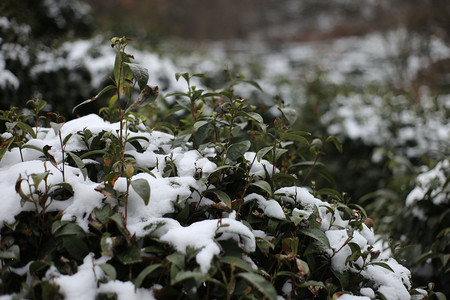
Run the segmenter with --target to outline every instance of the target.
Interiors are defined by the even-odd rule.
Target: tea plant
[[[234,88],[237,84],[249,84],[260,90],[258,83],[229,75],[230,83],[221,90],[207,91],[192,84],[203,74],[178,73],[176,80],[185,79],[187,92],[172,93],[159,98],[169,106],[167,111],[140,116],[131,112],[148,98],[157,96],[158,89],[147,85],[148,76],[144,68],[131,62],[132,56],[126,53],[128,38],[112,38],[111,45],[117,50],[113,82],[94,97],[79,105],[90,103],[110,91],[114,91],[106,107],[99,112],[110,121],[91,115],[51,126],[54,131],[41,127],[39,136],[22,136],[22,132],[13,131],[6,138],[22,138],[39,156],[33,161],[14,161],[19,146],[7,140],[1,163],[19,174],[14,189],[5,203],[24,205],[12,212],[13,218],[1,215],[1,294],[34,299],[70,299],[74,290],[70,282],[81,281],[85,289],[76,289],[77,297],[103,299],[118,298],[130,281],[135,286],[133,292],[142,298],[219,299],[276,299],[280,296],[290,299],[336,299],[345,294],[381,298],[403,299],[411,294],[427,292],[411,287],[407,269],[374,246],[373,223],[362,207],[350,205],[346,196],[333,189],[333,182],[321,160],[325,153],[325,144],[332,143],[342,152],[341,144],[336,137],[315,137],[306,132],[290,130],[296,119],[296,111],[280,102],[276,105],[280,113],[270,124],[264,119],[262,110],[236,95]],[[148,128],[144,123],[167,124],[176,119],[172,135]],[[136,101],[132,101],[136,83],[140,91]],[[326,178],[330,183],[319,185],[318,178]],[[5,180],[10,176],[9,170],[0,172]],[[3,112],[8,118],[25,118]],[[36,170],[29,174],[25,168],[30,165]]]

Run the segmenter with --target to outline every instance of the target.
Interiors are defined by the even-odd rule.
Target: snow
[[[151,290],[140,288],[135,292],[135,285],[131,282],[124,282],[116,280],[102,283],[97,287],[98,280],[106,276],[99,265],[106,262],[111,258],[101,257],[98,259],[94,259],[93,254],[89,254],[83,259],[83,264],[78,267],[77,273],[70,275],[61,275],[54,266],[50,267],[46,274],[45,278],[59,285],[59,292],[63,294],[65,300],[95,300],[98,293],[108,293],[115,292],[119,300],[155,299]]]
[[[204,178],[218,167],[203,155],[211,155],[211,149],[202,154],[196,150],[170,147],[173,136],[156,131],[127,132],[129,137],[146,137],[140,140],[145,152],[139,153],[132,147],[126,147],[126,153],[135,155],[138,163],[148,167],[155,176],[141,172],[130,179],[146,179],[151,187],[151,197],[147,206],[131,187],[129,197],[127,227],[131,234],[139,238],[149,235],[169,244],[178,251],[185,253],[190,249],[195,250],[195,258],[201,272],[208,273],[212,260],[221,253],[220,240],[234,240],[249,255],[256,250],[255,238],[271,238],[258,229],[254,231],[236,219],[236,212],[224,213],[223,218],[202,220],[183,227],[178,221],[164,216],[175,211],[174,205],[184,206],[200,201],[199,195],[191,190],[201,193],[207,189]],[[314,211],[318,211],[322,229],[335,253],[328,251],[333,269],[340,272],[348,270],[357,273],[355,267],[345,262],[352,250],[346,243],[349,238],[347,230],[348,221],[343,219],[338,209],[330,209],[330,204],[314,197],[308,189],[300,187],[284,187],[275,191],[272,199],[253,193],[244,198],[245,202],[256,200],[257,205],[267,217],[284,220],[293,218],[293,212],[306,216],[305,223]],[[0,164],[0,187],[2,194],[0,205],[0,229],[6,222],[11,224],[22,210],[34,210],[34,205],[20,206],[20,197],[15,190],[16,181],[21,175],[23,180],[21,186],[25,193],[30,193],[30,188],[26,182],[29,175],[50,171],[47,181],[49,185],[62,182],[61,171],[48,162],[44,161],[41,153],[33,149],[24,149],[23,154],[26,161],[22,161],[16,147],[5,154]],[[153,299],[152,290],[138,289],[135,294],[132,282],[108,281],[97,286],[97,281],[105,275],[98,265],[109,261],[110,257],[95,259],[89,254],[74,275],[61,275],[54,266],[47,271],[46,278],[58,284],[65,299],[94,299],[98,292],[116,292],[120,299]],[[62,220],[73,221],[88,232],[88,217],[94,208],[107,204],[113,204],[116,200],[108,198],[104,202],[104,196],[94,189],[100,184],[83,177],[79,169],[65,165],[65,179],[73,188],[74,196],[64,201],[53,200],[48,211],[62,211]],[[389,265],[394,272],[377,265],[367,265],[360,274],[375,284],[363,291],[364,297],[345,295],[349,299],[367,299],[375,291],[388,295],[390,299],[403,299],[408,293],[410,272],[393,259],[383,255],[383,262]],[[60,130],[63,139],[72,134],[64,149],[75,152],[87,149],[78,132],[88,127],[94,135],[104,131],[118,135],[119,123],[110,123],[95,115],[89,115],[65,123]],[[59,138],[53,129],[35,128],[38,132],[38,138],[29,140],[27,144],[39,147],[51,146],[51,152],[59,166],[63,164]],[[353,232],[351,242],[358,244],[363,252],[376,241],[372,230],[362,224],[360,229]],[[266,160],[256,161],[254,152],[249,152],[244,155],[251,167],[251,172],[257,180],[274,167]],[[163,177],[166,160],[172,160],[178,173],[170,177]],[[113,187],[119,191],[126,191],[126,178],[119,178]],[[253,268],[257,267],[248,255],[242,256]],[[283,204],[295,205],[293,211],[284,211]],[[203,197],[201,205],[210,205],[215,202]],[[45,188],[43,182],[37,187],[31,185],[31,191]],[[364,262],[360,258],[354,263],[363,266]],[[202,176],[200,181],[193,176]],[[284,291],[289,291],[286,284]]]
[[[446,159],[447,160],[440,161],[432,170],[424,171],[416,177],[417,184],[415,188],[409,193],[406,199],[406,206],[412,206],[416,202],[424,199],[430,189],[432,191],[428,197],[432,200],[434,205],[444,204],[449,202],[448,194],[450,193],[450,187],[445,185],[447,178],[446,172],[450,171],[450,160]]]

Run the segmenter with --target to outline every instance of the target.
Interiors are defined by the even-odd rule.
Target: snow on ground
[[[132,179],[142,178],[148,181],[152,191],[149,204],[145,205],[136,192],[131,191],[129,198],[128,230],[139,238],[151,234],[170,244],[178,251],[186,252],[189,247],[200,251],[196,255],[196,260],[202,272],[209,271],[212,258],[220,253],[219,240],[230,239],[238,242],[246,253],[250,255],[256,248],[255,238],[266,235],[259,230],[253,231],[236,219],[236,213],[225,213],[221,219],[209,219],[195,222],[186,227],[165,215],[174,211],[174,203],[183,206],[191,202],[199,202],[200,198],[191,192],[191,187],[201,192],[206,189],[204,181],[194,179],[195,170],[201,167],[203,176],[207,176],[215,167],[198,152],[170,147],[172,136],[155,131],[129,132],[130,137],[141,136],[146,137],[149,142],[141,142],[145,151],[138,155],[129,148],[126,152],[136,154],[137,163],[150,169],[155,175],[155,178],[146,173],[135,175]],[[355,267],[346,263],[347,256],[352,253],[346,241],[348,237],[348,220],[343,220],[337,209],[333,214],[326,206],[331,205],[316,198],[306,188],[292,187],[285,187],[274,192],[281,197],[280,203],[273,199],[267,200],[256,194],[249,195],[243,200],[248,201],[255,200],[266,216],[280,219],[293,217],[294,213],[312,214],[314,210],[318,210],[321,221],[321,231],[325,233],[333,250],[328,250],[328,254],[332,259],[332,267],[337,271],[349,270],[359,272]],[[94,299],[98,292],[116,292],[120,299],[153,299],[152,290],[139,289],[135,292],[131,282],[110,281],[97,285],[96,281],[105,276],[98,265],[107,262],[111,257],[103,257],[95,259],[90,253],[74,275],[61,275],[54,266],[47,271],[46,278],[58,284],[61,292],[67,300],[84,299]],[[5,154],[0,164],[0,189],[2,193],[0,204],[0,229],[6,222],[11,223],[22,210],[33,210],[31,205],[20,206],[20,197],[15,190],[15,183],[18,177],[27,178],[27,175],[49,171],[48,184],[62,183],[62,173],[42,158],[37,150],[26,149],[37,153],[26,153],[24,163],[20,159],[20,155],[16,148]],[[48,210],[62,211],[62,220],[74,221],[88,231],[87,217],[95,207],[101,207],[103,195],[94,190],[99,183],[83,178],[80,170],[66,165],[65,170],[66,182],[73,186],[74,195],[66,201],[53,201]],[[394,271],[372,264],[366,265],[360,274],[374,285],[364,290],[364,297],[344,296],[350,299],[370,299],[376,291],[383,293],[389,299],[405,299],[409,298],[410,280],[410,271],[391,258],[382,261]],[[90,115],[65,123],[61,129],[62,137],[73,134],[65,147],[71,151],[86,150],[78,133],[88,126],[94,135],[104,130],[117,134],[118,123],[111,124],[94,115]],[[51,151],[60,167],[63,163],[59,141],[54,131],[40,128],[38,138],[29,140],[28,144],[52,146]],[[364,251],[375,243],[374,232],[363,224],[360,230],[354,230],[352,240]],[[164,161],[168,158],[172,159],[181,172],[176,176],[163,177]],[[125,191],[126,185],[124,178],[119,178],[114,186],[118,190]],[[293,203],[296,208],[292,213],[284,210],[283,203]],[[201,199],[201,205],[208,205],[213,202],[208,199]],[[23,181],[21,186],[26,194],[30,191]],[[365,263],[360,258],[354,263],[361,266]],[[107,198],[106,203],[115,204],[114,199]],[[263,161],[269,170],[273,167],[270,163]],[[153,225],[162,224],[157,230],[153,230]],[[44,190],[43,181],[37,188]]]

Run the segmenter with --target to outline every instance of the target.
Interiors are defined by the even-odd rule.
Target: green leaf
[[[81,160],[82,159],[83,159],[89,156],[94,155],[107,155],[108,153],[107,151],[103,150],[92,150],[94,151],[90,151],[83,154],[79,156]]]
[[[80,238],[76,236],[72,235],[68,236],[66,236],[62,238],[63,246],[66,251],[74,258],[80,261],[82,261],[90,251],[90,250],[86,243]]]
[[[316,281],[310,280],[311,281],[307,281],[302,284],[298,285],[298,287],[303,288],[301,287],[305,287],[307,288],[312,286],[321,287],[325,289],[326,289],[326,287],[324,283],[320,281]]]
[[[175,76],[177,82],[181,76],[182,77],[183,77],[188,84],[190,80],[190,78],[189,73],[185,72],[186,73],[176,73]]]
[[[93,209],[94,213],[96,219],[103,224],[107,224],[110,219],[111,209],[109,204],[107,204],[100,208],[97,207]]]
[[[37,272],[44,269],[45,268],[51,266],[51,263],[43,261],[35,261],[30,264],[29,269],[30,275],[34,275]]]
[[[172,264],[176,266],[180,269],[184,269],[185,265],[185,256],[183,253],[179,252],[175,252],[170,255],[169,255],[165,258]]]
[[[289,132],[283,136],[283,139],[287,140],[300,142],[305,144],[309,145],[309,143],[307,139],[300,135],[298,135],[292,132]]]
[[[115,213],[109,217],[109,219],[115,222],[117,226],[118,229],[121,233],[127,240],[128,241],[130,241],[130,237],[128,231],[125,227],[124,225],[122,216],[117,213]]]
[[[116,256],[122,263],[127,265],[137,263],[142,261],[140,249],[137,246],[133,245],[123,251],[117,254]]]
[[[20,128],[25,132],[29,133],[33,138],[36,138],[36,134],[32,127],[26,123],[22,122],[18,122],[17,125]]]
[[[25,149],[26,148],[36,150],[42,153],[43,153],[43,149],[36,147],[38,146],[32,145],[25,145],[21,148]],[[0,161],[2,156],[1,153],[1,149],[0,151]]]
[[[126,64],[124,63],[130,63],[130,60],[126,53],[122,52],[123,51],[118,51],[116,57],[114,71],[114,76],[116,85],[119,89],[120,95],[124,95],[128,92],[127,91],[130,86],[129,82],[133,79],[133,74],[130,67]],[[119,77],[120,74],[120,79]]]
[[[343,146],[341,141],[335,136],[329,136],[327,139],[327,141],[330,141],[331,140],[335,146],[336,149],[341,153],[343,153]]]
[[[378,262],[372,262],[368,264],[371,265],[375,265],[380,266],[387,269],[392,272],[394,272],[394,271],[387,263],[376,261]]]
[[[262,276],[255,273],[252,273],[248,272],[246,273],[240,273],[236,276],[241,277],[253,285],[266,297],[270,300],[276,300],[277,298],[277,293],[275,289],[271,283],[265,280]]]
[[[275,160],[278,160],[281,156],[287,152],[289,151],[287,149],[277,148],[276,147],[275,154]]]
[[[301,233],[310,237],[311,237],[319,242],[325,246],[326,246],[327,249],[331,249],[331,247],[329,243],[329,241],[324,232],[319,229],[315,228],[302,228],[298,230],[301,232],[299,233]]]
[[[347,271],[342,272],[342,273],[332,268],[330,268],[335,277],[339,280],[340,284],[342,289],[345,290],[349,284],[350,280],[349,272]]]
[[[201,121],[197,121],[193,126],[193,130],[196,131],[201,127],[207,124],[208,124],[208,122],[203,120]]]
[[[20,249],[18,245],[12,245],[11,247],[6,250],[2,251],[0,251],[0,258],[3,259],[7,259],[20,260]]]
[[[77,105],[73,108],[72,113],[79,107],[83,105],[94,101],[108,91],[117,88],[113,85],[109,85],[104,88],[95,96],[89,99],[88,99]]]
[[[229,265],[233,264],[243,270],[251,273],[254,272],[254,271],[248,262],[247,262],[243,260],[239,257],[233,256],[224,256],[220,258],[220,262],[223,263],[229,264]]]
[[[260,162],[263,157],[268,153],[273,150],[273,146],[268,146],[270,147],[265,147],[259,150],[256,155],[258,162]]]
[[[42,180],[46,179],[50,173],[50,171],[47,171],[42,173],[36,174],[31,174],[31,178],[32,178],[35,188],[38,188]]]
[[[198,285],[208,280],[209,276],[208,274],[200,273],[202,272],[184,271],[179,271],[171,281],[171,285],[175,285],[178,283],[188,279],[194,279]]]
[[[263,190],[267,192],[270,195],[272,195],[272,189],[269,183],[263,180],[260,180],[250,184],[250,186],[254,186],[258,187]]]
[[[207,193],[212,193],[216,195],[218,199],[224,203],[227,207],[231,209],[232,205],[231,200],[228,195],[224,192],[217,189],[213,189],[205,191],[205,195]]]
[[[73,160],[78,168],[81,172],[83,176],[84,180],[86,180],[88,173],[87,175],[87,170],[84,163],[80,157],[73,153],[69,151],[67,153]]]
[[[280,109],[284,117],[286,118],[290,125],[293,125],[297,119],[297,112],[295,109],[287,107]]]
[[[246,83],[254,87],[260,91],[263,92],[262,88],[260,86],[257,82],[253,80],[239,79],[238,79],[235,84],[244,83]]]
[[[112,257],[113,255],[113,241],[109,232],[105,232],[102,237],[100,241],[101,251],[101,255],[103,256],[107,256]]]
[[[433,295],[435,295],[438,300],[447,300],[447,297],[441,292],[434,292]]]
[[[327,188],[323,188],[321,189],[314,194],[317,195],[325,195],[332,196],[330,197],[337,199],[335,200],[343,201],[342,195],[337,191],[333,189]]]
[[[149,77],[148,70],[140,65],[135,63],[130,63],[124,62],[124,64],[128,65],[130,68],[133,74],[133,75],[137,82],[139,86],[140,90],[143,90],[147,84]]]
[[[243,116],[253,120],[260,124],[263,124],[264,122],[264,121],[261,115],[255,112],[251,112],[239,111],[238,114],[238,116]]]
[[[131,181],[131,185],[135,191],[143,200],[146,206],[149,202],[150,201],[151,191],[150,186],[147,180],[142,178],[141,178],[139,179],[138,179]]]
[[[227,152],[227,156],[230,160],[235,161],[244,155],[245,152],[249,149],[251,145],[250,141],[246,140],[248,141],[243,141],[239,143],[232,144],[228,149]]]
[[[302,211],[294,210],[292,212],[292,218],[295,226],[299,225],[302,221],[306,220],[309,216],[308,214]]]
[[[117,273],[115,269],[111,264],[105,263],[104,264],[100,264],[99,266],[111,280],[115,281],[117,277]]]
[[[13,137],[3,142],[2,143],[0,146],[0,161],[9,149],[10,145],[14,142],[15,138],[16,137]]]
[[[148,266],[140,272],[136,279],[134,283],[135,287],[135,291],[140,287],[145,278],[149,275],[155,270],[161,266],[163,265],[159,264],[153,264],[155,265],[150,265]]]
[[[74,235],[78,235],[83,236],[86,234],[84,230],[78,225],[75,223],[67,223],[65,224],[61,224],[64,226],[57,227],[55,231],[52,230],[55,237],[67,236]]]
[[[50,126],[53,130],[54,132],[55,130],[55,134],[58,135],[61,130],[61,129],[64,125],[64,123],[60,123],[50,122]]]
[[[65,137],[63,141],[63,145],[65,146],[70,138],[71,138],[73,134],[71,133],[69,134]]]

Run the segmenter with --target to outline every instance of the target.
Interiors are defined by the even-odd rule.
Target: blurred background
[[[399,260],[412,270],[416,284],[436,283],[436,289],[450,293],[450,184],[450,2],[446,0],[213,0],[20,0],[2,0],[0,4],[0,110],[7,110],[14,106],[24,108],[28,100],[36,98],[47,100],[46,110],[60,113],[68,119],[76,117],[71,111],[75,105],[96,94],[109,81],[115,54],[108,44],[112,36],[128,36],[134,39],[129,50],[140,64],[149,69],[151,85],[160,85],[163,94],[187,88],[175,79],[175,72],[204,73],[209,77],[198,82],[200,86],[212,89],[220,88],[228,80],[224,68],[258,82],[265,92],[240,87],[237,92],[254,104],[267,107],[266,119],[270,120],[274,99],[281,99],[300,113],[294,129],[310,131],[315,136],[337,135],[344,144],[344,154],[329,148],[324,159],[325,169],[334,179],[317,183],[347,193],[350,203],[362,206],[375,221],[375,231]],[[77,113],[81,115],[94,112],[107,102],[84,105]]]

